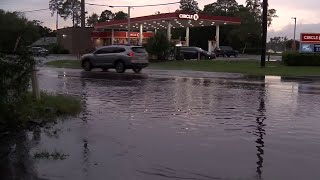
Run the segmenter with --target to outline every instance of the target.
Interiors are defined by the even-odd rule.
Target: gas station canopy
[[[131,22],[130,24],[132,30],[139,30],[142,25],[143,30],[150,31],[157,29],[168,29],[168,23],[171,28],[201,27],[208,26],[234,25],[239,25],[241,22],[240,18],[233,17],[215,16],[208,15],[204,14],[188,14],[177,12],[169,13],[153,15],[139,17],[131,18]],[[128,20],[124,19],[125,20],[114,20],[107,22],[99,23],[95,25],[95,30],[102,29],[128,29]]]

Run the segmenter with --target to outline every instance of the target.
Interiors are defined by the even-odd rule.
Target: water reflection
[[[39,179],[34,167],[34,160],[30,153],[30,150],[33,144],[38,144],[40,139],[39,133],[37,130],[33,132],[33,138],[29,139],[26,132],[21,132],[14,136],[11,134],[5,137],[1,137],[0,145],[1,143],[0,152],[0,176],[2,180],[35,180]]]
[[[265,84],[260,84],[261,90],[259,94],[259,102],[260,100],[258,111],[258,115],[256,118],[256,130],[255,134],[257,137],[256,141],[257,155],[258,161],[255,163],[257,163],[257,167],[256,171],[258,176],[258,179],[262,179],[263,167],[264,157],[263,159],[264,153],[264,145],[265,147],[264,141],[264,137],[266,134],[265,128],[266,124],[263,122],[266,120],[265,111],[266,113],[265,102],[265,92],[266,92],[265,88]]]

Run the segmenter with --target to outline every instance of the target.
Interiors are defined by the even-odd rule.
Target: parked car
[[[31,47],[29,51],[35,56],[46,56],[50,53],[49,52],[47,49],[40,47]]]
[[[239,51],[233,49],[232,47],[228,46],[220,46],[220,47],[215,49],[215,51],[214,51],[217,57],[221,57],[220,56],[224,57],[228,56],[227,57],[235,56],[233,57],[238,57],[239,55]]]
[[[177,52],[180,52],[180,56],[181,54],[183,57],[183,59],[188,59],[186,60],[193,59],[198,59],[198,56],[201,59],[215,59],[216,57],[215,53],[213,52],[208,52],[198,47],[180,46],[181,47],[177,47]]]
[[[115,68],[116,72],[121,73],[125,72],[127,68],[128,69],[132,69],[135,73],[139,73],[143,68],[147,67],[149,63],[148,60],[148,54],[144,48],[140,46],[113,45],[111,46],[105,46],[98,49],[92,53],[86,54],[81,57],[81,66],[85,71],[89,71],[94,68],[101,68],[105,71],[111,68]]]

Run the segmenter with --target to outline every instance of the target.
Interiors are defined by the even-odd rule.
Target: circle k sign
[[[315,42],[320,43],[320,33],[302,33],[301,36],[301,42]]]
[[[179,18],[182,19],[189,19],[197,21],[199,19],[199,15],[197,14],[189,15],[191,14],[179,14]]]

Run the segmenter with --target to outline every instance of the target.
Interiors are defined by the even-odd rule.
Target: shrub
[[[14,103],[20,100],[20,97],[25,93],[26,93],[29,86],[30,79],[31,77],[32,67],[35,63],[33,58],[27,54],[19,55],[8,55],[0,54],[0,105]]]
[[[156,55],[158,60],[164,60],[166,57],[167,56],[170,45],[170,43],[167,38],[167,37],[164,32],[159,31],[152,37],[147,40],[147,44],[145,45],[147,52],[151,55]]]
[[[288,66],[320,66],[320,54],[305,54],[294,52],[285,52],[287,53],[283,53],[282,58],[282,63]]]
[[[51,46],[48,48],[50,54],[69,54],[69,50],[65,49],[61,46],[57,44],[55,44]]]

